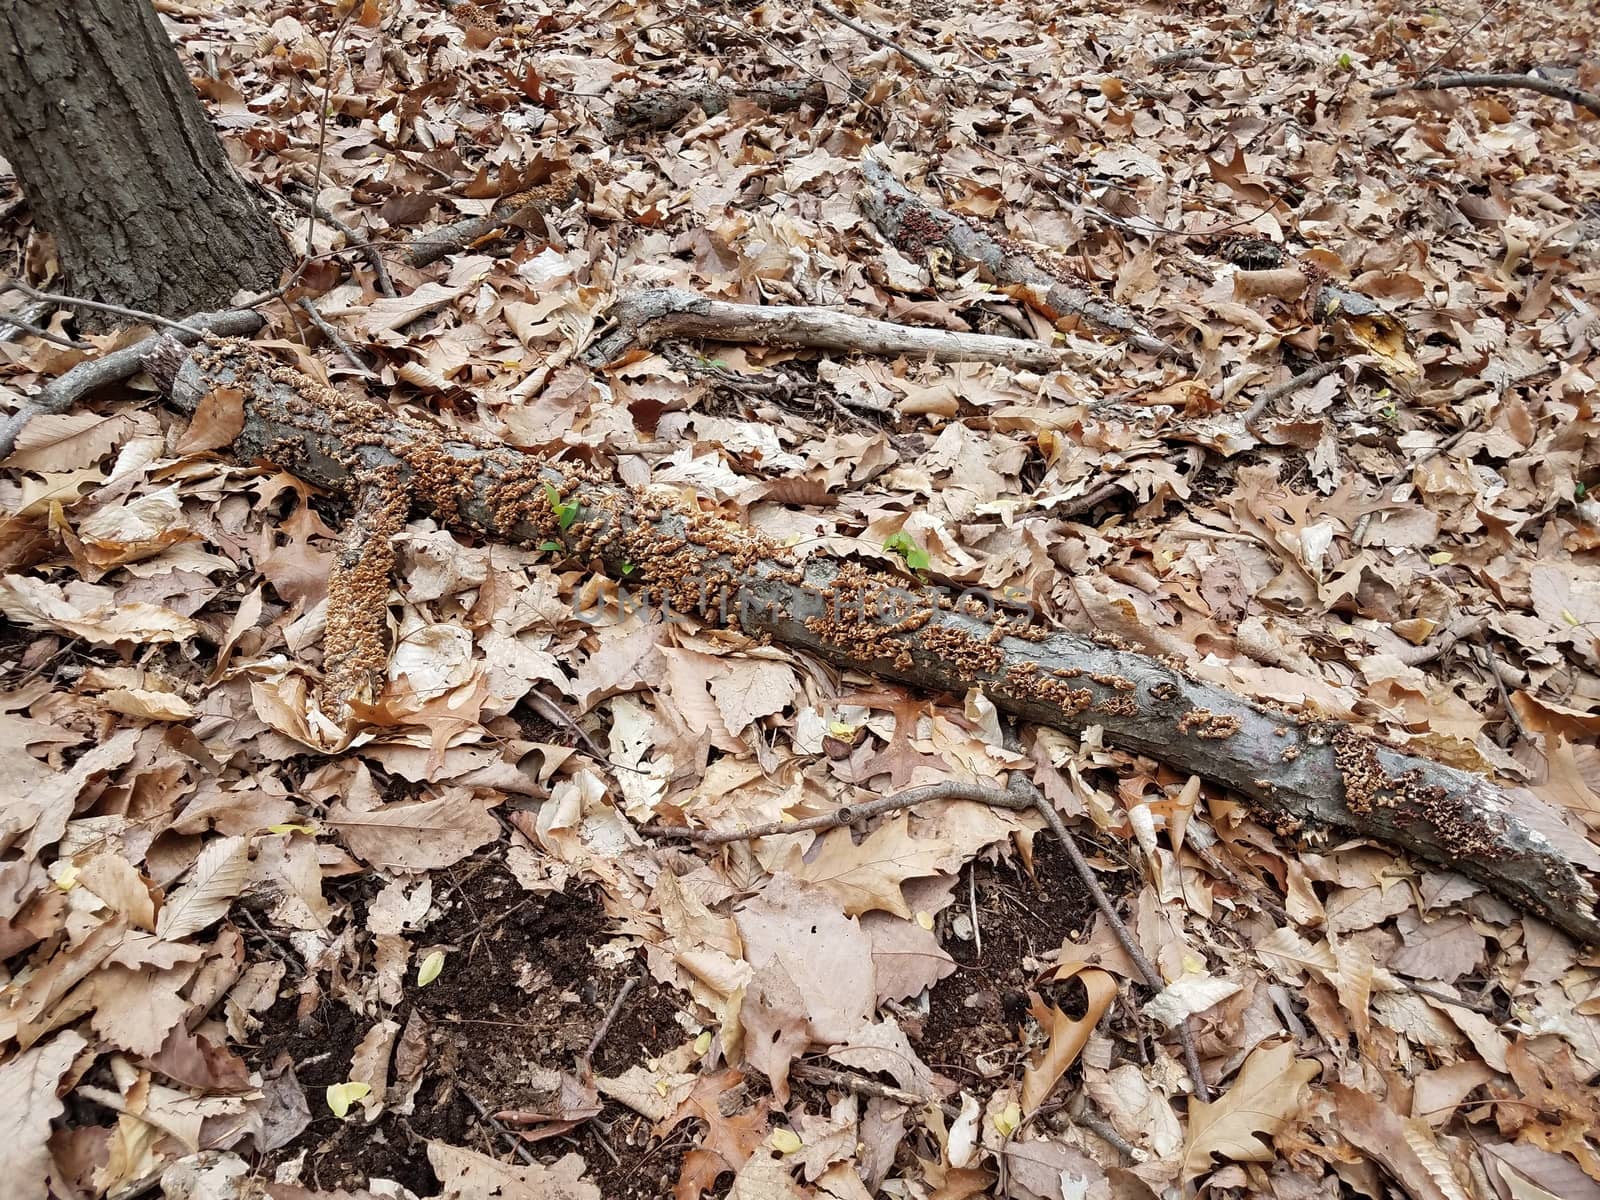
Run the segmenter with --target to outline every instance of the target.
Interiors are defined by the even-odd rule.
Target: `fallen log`
[[[1256,704],[1187,676],[1180,664],[1152,659],[1113,644],[1048,630],[1026,609],[1000,607],[986,596],[925,586],[822,555],[803,557],[760,535],[655,492],[611,484],[596,467],[551,464],[498,443],[448,436],[430,423],[393,416],[377,405],[324,386],[238,342],[212,340],[191,354],[173,340],[147,363],[178,409],[190,410],[219,387],[242,392],[244,421],[232,451],[246,461],[266,460],[318,486],[350,495],[381,481],[379,508],[397,494],[459,532],[526,545],[559,542],[570,560],[604,567],[654,606],[812,653],[839,665],[924,689],[961,695],[976,687],[1019,718],[1074,731],[1099,725],[1107,742],[1207,779],[1243,797],[1282,832],[1319,841],[1340,831],[1382,841],[1474,878],[1508,900],[1586,942],[1600,942],[1594,872],[1600,872],[1600,854],[1531,793],[1505,791],[1483,777],[1402,753],[1344,724]],[[369,587],[364,602],[384,605],[387,587]],[[361,691],[347,676],[339,686]]]
[[[930,358],[938,362],[979,361],[1037,370],[1057,369],[1070,360],[1064,349],[1015,338],[903,325],[815,306],[751,305],[709,299],[680,288],[654,288],[628,294],[619,299],[608,314],[617,328],[590,348],[585,360],[597,365],[615,361],[631,346],[647,347],[666,337],[685,337],[715,341],[897,357]]]
[[[669,129],[697,108],[712,117],[726,111],[736,99],[748,100],[770,113],[791,112],[809,104],[819,112],[828,105],[826,89],[818,79],[756,84],[707,83],[678,88],[649,91],[639,96],[618,101],[606,129],[606,136],[614,139],[635,131]]]
[[[1005,244],[957,216],[934,207],[912,193],[882,164],[868,154],[861,159],[862,188],[857,201],[885,238],[913,261],[924,261],[929,249],[945,250],[961,265],[980,267],[997,283],[1023,290],[1021,298],[1053,320],[1076,315],[1117,334],[1139,349],[1180,361],[1189,361],[1184,351],[1149,332],[1133,314],[1089,289],[1065,282],[1050,274],[1021,245]]]

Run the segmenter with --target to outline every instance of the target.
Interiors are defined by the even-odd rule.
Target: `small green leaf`
[[[445,960],[445,953],[441,950],[434,950],[427,955],[420,964],[417,975],[417,983],[419,987],[425,987],[437,979],[442,972]]]
[[[342,1083],[329,1085],[326,1090],[326,1103],[335,1117],[342,1119],[348,1114],[351,1105],[368,1095],[371,1091],[370,1085],[363,1082],[346,1081]]]
[[[1338,66],[1342,69],[1348,71],[1353,70],[1354,66],[1353,60],[1349,52],[1345,51],[1340,54],[1338,60]]]
[[[539,545],[538,550],[546,552],[560,552],[565,548],[559,543],[552,540],[546,540]]]
[[[633,562],[625,560],[621,565],[621,570],[624,575],[631,574],[635,568]]]
[[[1588,490],[1586,486],[1581,480],[1575,483],[1574,492],[1574,497],[1576,501],[1581,501],[1585,499]]]
[[[922,548],[904,531],[899,531],[884,541],[884,549],[900,556],[907,567],[914,571],[926,570],[932,562],[927,551]]]

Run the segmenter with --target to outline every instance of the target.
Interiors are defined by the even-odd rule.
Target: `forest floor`
[[[0,480],[0,1162],[17,1200],[69,1197],[653,1197],[1131,1200],[1162,1195],[1600,1200],[1600,957],[1457,875],[1365,841],[1295,840],[1213,785],[1082,737],[1024,725],[1018,750],[986,697],[923,695],[628,605],[626,589],[543,550],[472,542],[418,518],[399,537],[388,687],[347,727],[316,708],[328,578],[344,507],[281,471],[212,454],[139,378],[27,427]],[[1249,697],[1367,726],[1396,745],[1527,789],[1562,812],[1550,833],[1588,871],[1600,868],[1600,585],[1600,119],[1566,100],[1507,86],[1373,93],[1438,72],[1520,72],[1600,91],[1593,6],[1514,2],[1064,5],[939,0],[905,11],[858,2],[843,17],[823,3],[333,5],[156,2],[230,152],[306,263],[299,288],[344,346],[282,302],[257,344],[316,377],[425,418],[667,490],[790,544],[1026,602],[1058,628],[1116,637]],[[1073,361],[1052,371],[673,341],[584,366],[617,296],[662,284],[748,304],[794,304],[1069,346]],[[1191,360],[1160,359],[958,263],[887,243],[857,204],[869,155],[920,196],[1031,253],[1047,273],[1117,304]],[[729,832],[951,778],[1001,786],[1021,771],[1057,805],[1166,989],[1149,988],[1038,816],[952,801],[849,827],[706,844],[640,832],[653,823]],[[29,337],[0,342],[0,411],[139,330],[69,349]],[[0,171],[0,268],[49,285],[52,249]],[[412,267],[407,242],[531,192],[517,226]],[[1187,1020],[1213,1101],[1198,1100],[1172,1026]],[[1377,301],[1376,316],[1318,303],[1326,285]],[[348,230],[285,201],[300,185]],[[348,229],[384,254],[390,297]]]

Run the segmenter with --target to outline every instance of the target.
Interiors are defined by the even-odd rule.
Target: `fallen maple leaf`
[[[1239,1161],[1264,1162],[1273,1160],[1273,1150],[1261,1139],[1282,1130],[1298,1111],[1304,1087],[1321,1070],[1315,1061],[1295,1059],[1292,1043],[1256,1048],[1245,1061],[1231,1089],[1212,1104],[1193,1098],[1189,1105],[1189,1130],[1182,1161],[1182,1179],[1186,1182],[1214,1168],[1213,1154]]]

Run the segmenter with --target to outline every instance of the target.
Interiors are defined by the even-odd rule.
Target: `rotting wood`
[[[981,267],[996,283],[1019,289],[1021,299],[1053,320],[1078,316],[1116,334],[1135,347],[1160,356],[1187,362],[1186,352],[1151,333],[1132,313],[1083,286],[1063,281],[1048,273],[1025,247],[1003,243],[958,216],[942,211],[909,191],[890,170],[869,154],[861,159],[862,188],[857,199],[887,241],[916,263],[926,260],[928,249],[945,250],[963,265]]]
[[[1389,99],[1406,92],[1422,92],[1446,89],[1492,88],[1528,90],[1571,103],[1600,116],[1600,94],[1588,92],[1567,83],[1530,74],[1498,73],[1453,73],[1379,89],[1372,93],[1373,99]]]
[[[618,101],[606,130],[607,137],[614,139],[633,132],[669,129],[697,108],[709,117],[725,112],[735,100],[746,100],[771,113],[791,112],[808,105],[820,111],[828,105],[826,89],[818,79],[754,84],[706,83],[677,88],[648,91],[639,96]]]
[[[927,690],[963,694],[976,686],[1016,717],[1073,731],[1099,725],[1108,744],[1155,759],[1236,792],[1281,833],[1303,835],[1318,845],[1340,830],[1387,843],[1469,876],[1582,941],[1600,943],[1593,873],[1600,872],[1600,854],[1531,793],[1505,791],[1486,778],[1403,753],[1338,722],[1258,704],[1186,675],[1181,663],[1153,659],[1113,643],[1048,630],[1027,611],[997,605],[981,594],[954,595],[824,555],[803,558],[772,540],[653,491],[618,486],[593,467],[551,464],[499,443],[447,435],[435,425],[392,415],[372,402],[334,390],[237,342],[212,341],[192,355],[174,339],[147,364],[179,409],[189,410],[219,386],[241,389],[246,420],[232,448],[243,461],[267,460],[313,484],[347,494],[372,472],[391,472],[414,506],[462,533],[526,545],[562,540],[572,560],[604,566],[655,606],[808,652],[842,666]]]
[[[1072,359],[1067,350],[1015,338],[903,325],[814,306],[753,305],[708,299],[681,288],[654,288],[621,296],[609,314],[617,329],[589,348],[585,360],[597,365],[615,361],[630,347],[647,347],[664,338],[677,337],[893,357],[930,358],[938,362],[979,361],[1037,370],[1058,369]]]

